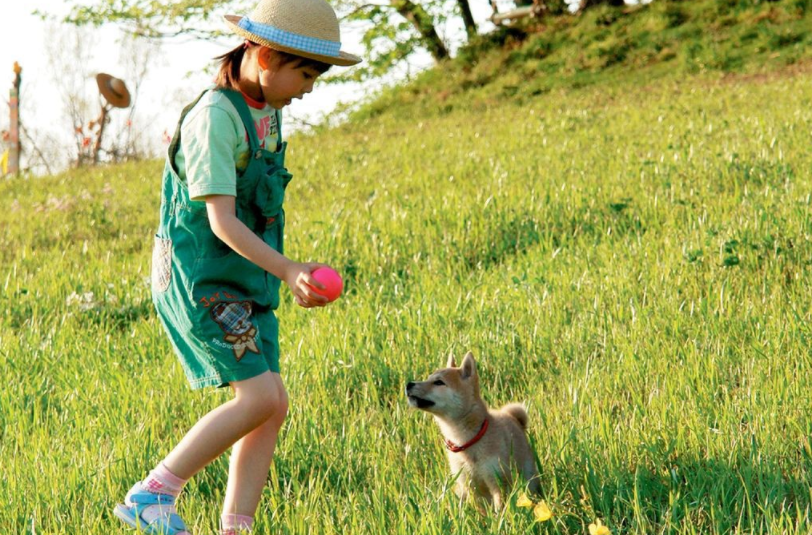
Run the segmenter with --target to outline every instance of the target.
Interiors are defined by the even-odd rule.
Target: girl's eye
[[[441,380],[437,380],[432,383],[435,385],[439,386],[443,386],[446,384]]]

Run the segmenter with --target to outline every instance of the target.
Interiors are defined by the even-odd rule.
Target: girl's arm
[[[294,262],[269,246],[236,217],[235,197],[227,195],[212,195],[205,198],[210,225],[214,234],[236,252],[286,283],[291,289],[298,304],[306,308],[327,305],[327,298],[315,292],[312,287],[324,289],[322,285],[312,277],[310,272],[323,264]]]

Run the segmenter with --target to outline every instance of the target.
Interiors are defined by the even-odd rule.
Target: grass
[[[291,140],[287,248],[293,259],[327,261],[345,275],[346,295],[326,310],[299,310],[285,292],[280,313],[284,375],[292,406],[258,515],[257,533],[583,534],[598,517],[615,533],[651,534],[808,533],[812,530],[810,477],[812,408],[805,378],[812,374],[810,346],[812,243],[810,239],[812,88],[802,70],[761,76],[667,76],[651,82],[557,88],[515,104],[479,106],[482,101],[407,121],[398,113],[382,114],[351,127]],[[225,392],[190,393],[152,310],[148,285],[151,237],[157,224],[160,161],[0,182],[0,451],[0,525],[14,533],[97,534],[120,530],[110,511],[130,485],[160,460],[199,416],[227,399]],[[527,403],[546,499],[555,516],[543,524],[516,506],[517,487],[505,512],[485,519],[455,505],[437,426],[426,415],[408,410],[403,385],[443,365],[449,351],[461,355],[470,348],[477,355],[486,399],[493,407],[512,400]],[[225,488],[226,461],[219,459],[191,481],[180,510],[197,533],[213,532]]]

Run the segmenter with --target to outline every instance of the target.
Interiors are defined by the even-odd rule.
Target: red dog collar
[[[445,441],[445,445],[447,449],[453,452],[459,452],[463,451],[467,449],[479,441],[483,437],[486,432],[488,428],[489,422],[486,417],[479,431],[476,436],[466,443],[461,446],[457,446],[448,440]]]

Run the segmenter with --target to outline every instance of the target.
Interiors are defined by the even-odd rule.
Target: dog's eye
[[[442,386],[446,385],[445,384],[442,380],[437,380],[433,382],[433,385]]]

